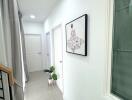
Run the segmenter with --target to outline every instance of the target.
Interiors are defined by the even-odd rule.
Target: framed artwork
[[[66,52],[79,55],[86,56],[87,56],[87,23],[88,15],[86,14],[84,15],[83,15],[70,22],[66,24],[65,29],[66,27]]]

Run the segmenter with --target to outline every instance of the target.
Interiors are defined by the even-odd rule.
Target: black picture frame
[[[66,32],[66,51],[67,53],[76,54],[76,55],[87,56],[87,32],[88,30],[87,30],[87,27],[88,27],[88,15],[87,14],[85,14],[69,22],[65,25],[65,32]],[[72,27],[73,25],[72,24],[74,24],[75,21],[79,21],[82,18],[84,20],[84,23],[83,23],[84,25],[82,25],[83,30],[84,29],[84,33],[82,33],[84,35],[84,38],[83,39],[84,39],[84,42],[83,42],[84,44],[83,44],[83,48],[84,50],[82,50],[83,51],[83,53],[73,52],[73,48],[75,48],[75,46],[74,46],[73,47],[71,46],[72,49],[71,50],[68,50],[69,48],[68,48],[69,43],[68,42],[70,41],[68,40],[68,35],[69,33],[68,33],[68,28],[67,27],[70,27],[68,25],[71,25],[71,28],[74,28]],[[73,40],[71,39],[71,41]],[[85,26],[83,27],[83,26]],[[80,45],[80,43],[79,44]],[[84,18],[84,19],[83,18]],[[78,37],[77,37],[78,38]],[[75,39],[76,40],[76,39]],[[81,40],[81,39],[80,39]],[[71,45],[71,44],[70,44]],[[80,47],[81,48],[81,47]]]

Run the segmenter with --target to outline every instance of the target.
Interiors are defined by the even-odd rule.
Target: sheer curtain
[[[27,65],[26,51],[25,45],[25,41],[24,32],[22,21],[22,13],[20,11],[18,12],[19,16],[20,27],[21,33],[20,31],[21,35],[21,40],[22,48],[23,62],[24,65],[23,65],[25,77],[25,81],[28,82],[29,80],[29,73]]]
[[[6,54],[6,50],[5,45],[6,45],[4,37],[5,33],[4,35],[3,24],[3,11],[2,4],[2,0],[0,0],[0,64],[8,65],[7,60]],[[8,79],[7,74],[3,73],[2,72],[2,76],[4,80],[3,79],[4,89],[4,95],[5,93],[4,97],[5,95],[5,100],[10,100],[10,98],[9,87],[7,86],[9,86],[8,81]]]
[[[3,0],[3,17],[4,23],[3,21],[4,31],[4,36],[6,44],[6,54],[7,58],[8,66],[12,66],[13,68],[14,77],[16,78],[18,85],[16,85],[13,87],[12,88],[13,92],[12,90],[13,96],[13,100],[24,100],[23,85],[23,68],[28,72],[27,70],[26,60],[25,53],[24,36],[24,34],[22,30],[21,17],[18,8],[17,1],[15,0]],[[28,80],[28,73],[26,75]]]

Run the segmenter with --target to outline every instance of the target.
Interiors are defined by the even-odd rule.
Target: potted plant
[[[55,71],[55,67],[53,66],[51,66],[50,69],[51,72],[54,72]]]
[[[49,69],[45,69],[44,72],[52,73],[55,69],[54,65],[53,67],[52,65]]]
[[[55,72],[55,67],[53,66],[51,66],[49,70],[45,72],[49,72],[49,75],[48,84],[51,85],[55,84],[57,79],[58,79],[57,74]]]
[[[51,76],[53,80],[57,80],[57,74],[54,72]]]

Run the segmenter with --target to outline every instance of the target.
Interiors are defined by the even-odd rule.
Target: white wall
[[[106,17],[107,13],[106,11],[107,3],[106,5],[107,0],[62,0],[57,6],[44,23],[44,27],[45,33],[49,31],[57,25],[61,23],[63,27],[63,45],[64,50],[63,55],[64,79],[64,100],[106,100],[104,96],[104,83],[106,59],[106,37],[105,33],[106,23]],[[65,24],[78,17],[84,14],[88,14],[89,18],[88,19],[88,55],[87,57],[66,53],[65,32]]]
[[[45,61],[45,56],[44,58],[45,51],[44,46],[45,48],[44,44],[45,46],[44,42],[44,38],[43,34],[44,32],[43,28],[43,24],[39,22],[33,22],[23,21],[23,26],[25,35],[26,34],[40,34],[42,37],[42,55],[43,57],[42,62],[43,66],[41,67],[42,66],[39,67],[38,65],[38,68],[34,68],[28,71],[37,71],[42,70],[46,68]]]
[[[38,22],[33,22],[23,21],[23,25],[25,34],[42,34],[43,32],[43,24]]]

